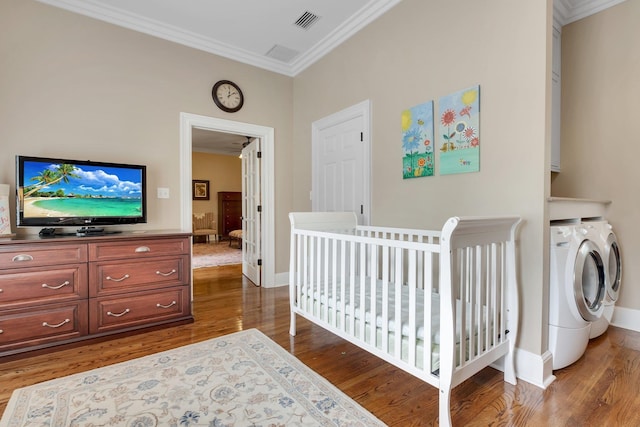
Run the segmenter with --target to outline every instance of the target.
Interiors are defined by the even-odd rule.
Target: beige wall
[[[210,200],[196,200],[192,202],[192,212],[196,213],[213,212],[216,219],[218,211],[217,193],[223,191],[242,192],[241,159],[236,156],[223,155],[199,152],[192,152],[192,177],[196,180],[208,180],[210,185]]]
[[[563,27],[562,32],[562,121],[561,172],[553,179],[552,194],[557,196],[612,200],[606,216],[615,229],[622,250],[623,278],[617,306],[640,310],[640,288],[636,285],[640,279],[640,264],[634,262],[640,254],[640,249],[636,242],[640,241],[640,228],[637,223],[640,216],[640,193],[637,186],[640,181],[640,138],[637,127],[640,110],[640,20],[640,0],[628,0],[602,12]]]
[[[1,64],[0,89],[0,182],[10,183],[14,192],[14,155],[19,154],[147,164],[149,224],[140,227],[152,229],[180,228],[180,211],[179,114],[185,112],[275,128],[275,165],[289,164],[292,139],[292,78],[273,73],[65,11],[31,0],[1,0],[0,5],[0,60]],[[211,87],[218,79],[232,79],[242,87],[246,100],[242,110],[234,114],[223,113],[214,104],[211,97]],[[291,180],[286,170],[281,168],[275,171],[275,218],[277,230],[288,230],[287,214],[291,206]],[[281,232],[276,239],[276,273],[288,269],[288,236]],[[157,199],[156,187],[170,188],[171,199]]]
[[[376,225],[407,226],[439,229],[448,216],[516,214],[524,218],[520,249],[522,320],[520,347],[540,355],[546,346],[542,338],[546,328],[544,243],[544,201],[548,191],[549,179],[544,167],[548,163],[547,134],[548,53],[547,48],[550,21],[546,2],[481,1],[476,3],[465,0],[439,1],[405,0],[354,36],[323,59],[295,78],[294,105],[293,189],[295,210],[310,210],[309,193],[311,189],[311,122],[369,98],[372,104],[372,223]],[[400,113],[404,109],[431,100],[437,101],[440,97],[476,84],[481,85],[481,164],[479,173],[432,177],[402,181]]]
[[[44,5],[32,0],[3,0],[0,4],[0,57],[3,63],[0,84],[0,142],[0,181],[13,183],[13,155],[22,154],[56,156],[148,164],[150,194],[149,228],[179,228],[179,112],[186,112],[275,127],[276,273],[287,271],[288,230],[287,211],[310,209],[311,171],[311,122],[369,98],[372,103],[372,222],[376,224],[439,228],[449,215],[520,214],[524,219],[520,240],[522,323],[519,346],[539,355],[545,349],[546,312],[545,199],[548,194],[548,138],[550,50],[550,2],[536,2],[445,0],[406,0],[293,79],[251,67]],[[473,174],[442,176],[403,181],[401,175],[400,116],[401,110],[476,84],[481,84],[481,171]],[[231,78],[241,85],[246,96],[245,108],[235,115],[221,113],[211,102],[210,87],[220,78]],[[171,200],[154,198],[156,187],[170,187]]]

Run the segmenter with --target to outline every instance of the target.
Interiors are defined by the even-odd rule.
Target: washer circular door
[[[576,256],[574,268],[573,287],[575,300],[578,311],[584,320],[589,321],[595,321],[602,315],[603,303],[606,291],[605,274],[604,265],[597,246],[592,240],[584,240],[580,245]]]
[[[621,259],[620,252],[616,237],[612,232],[607,237],[605,248],[605,256],[607,260],[607,292],[609,297],[614,303],[618,298],[621,280]]]

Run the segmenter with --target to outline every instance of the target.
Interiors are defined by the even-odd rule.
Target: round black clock
[[[214,84],[212,91],[213,100],[220,109],[227,112],[237,112],[242,108],[244,101],[244,97],[242,92],[238,85],[231,81],[227,80],[220,80]]]

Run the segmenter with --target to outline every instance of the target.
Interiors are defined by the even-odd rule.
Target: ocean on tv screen
[[[136,217],[141,215],[141,199],[105,198],[39,198],[31,203],[26,204],[24,213],[25,217],[69,217],[73,216],[88,217]]]

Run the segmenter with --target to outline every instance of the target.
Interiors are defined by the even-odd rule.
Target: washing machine
[[[598,242],[602,254],[605,271],[605,285],[606,290],[605,297],[603,301],[603,316],[592,324],[590,334],[590,338],[595,338],[603,334],[607,329],[612,318],[616,302],[620,291],[622,268],[620,247],[612,226],[607,220],[586,220],[582,223],[588,227],[593,229],[599,236]]]
[[[590,338],[591,323],[603,317],[603,303],[606,292],[605,286],[605,269],[600,247],[597,242],[600,237],[593,227],[588,227],[579,222],[553,222],[551,226],[549,316],[549,349],[553,356],[553,369],[560,369],[577,361],[584,353]]]

